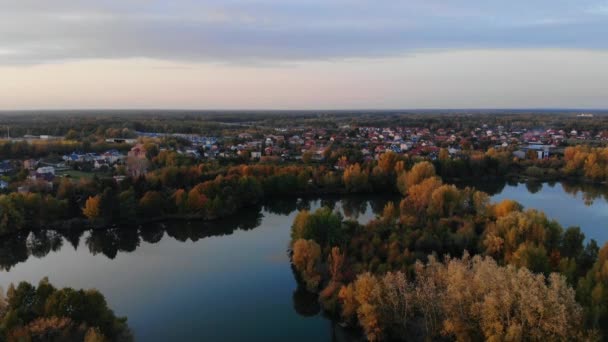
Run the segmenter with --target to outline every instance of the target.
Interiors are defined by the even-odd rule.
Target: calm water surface
[[[183,223],[151,226],[138,230],[116,230],[72,233],[68,235],[49,231],[0,242],[0,285],[6,287],[10,282],[28,281],[36,283],[46,275],[55,285],[79,288],[96,288],[102,291],[117,314],[126,316],[137,340],[144,341],[243,341],[312,341],[351,340],[349,335],[322,315],[313,297],[299,290],[290,267],[287,252],[291,224],[298,209],[332,205],[347,216],[365,223],[381,211],[388,198],[349,197],[341,200],[277,201],[256,209],[243,211],[238,217],[214,223]],[[541,209],[565,226],[579,225],[588,237],[597,240],[600,245],[608,240],[608,215],[607,188],[569,186],[559,184],[494,184],[484,189],[493,195],[493,200],[514,199],[526,206]]]
[[[291,225],[298,209],[305,208],[315,209],[323,205],[333,205],[347,216],[367,223],[388,202],[387,198],[366,198],[354,197],[337,201],[325,200],[276,202],[256,210],[244,210],[237,218],[215,223],[182,223],[136,230],[126,230],[83,232],[68,237],[49,231],[30,235],[27,239],[13,239],[0,244],[0,285],[5,287],[12,282],[27,281],[36,283],[45,275],[57,286],[99,289],[117,314],[127,316],[137,341],[313,341],[348,340],[348,334],[321,315],[314,296],[299,290],[288,261],[287,250]]]
[[[600,185],[584,184],[552,183],[520,183],[516,184],[507,184],[498,192],[492,196],[492,201],[499,201],[505,199],[512,199],[517,201],[527,208],[534,208],[545,212],[548,217],[557,221],[565,228],[572,226],[579,226],[586,236],[587,240],[595,239],[601,247],[608,239],[608,187]]]

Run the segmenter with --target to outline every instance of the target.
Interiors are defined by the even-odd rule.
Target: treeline
[[[608,148],[591,148],[593,147],[579,145],[575,147],[569,147],[565,149],[564,158],[565,163],[564,172],[568,175],[584,177],[593,181],[600,182],[606,181],[608,178]]]
[[[228,216],[245,207],[256,205],[264,199],[314,195],[395,191],[394,181],[397,170],[404,167],[404,161],[395,154],[385,154],[376,162],[350,165],[343,171],[321,165],[281,165],[265,164],[228,166],[212,163],[192,165],[189,160],[173,156],[174,152],[162,151],[151,159],[156,168],[144,175],[136,178],[128,177],[119,183],[111,177],[74,180],[63,178],[56,180],[52,191],[37,193],[13,193],[0,195],[0,235],[12,233],[30,228],[53,227],[61,228],[70,222],[77,223],[85,218],[95,226],[109,226],[114,224],[131,225],[158,219],[182,218],[214,219]]]
[[[5,293],[0,290],[0,340],[7,341],[81,341],[92,342],[115,341],[132,341],[133,339],[125,318],[116,317],[108,307],[104,296],[96,290],[75,290],[71,288],[56,289],[45,277],[36,287],[24,281],[15,286],[11,284]]]
[[[516,202],[508,200],[495,204],[490,204],[488,195],[470,188],[461,189],[443,183],[430,162],[417,163],[409,170],[400,172],[396,184],[405,197],[398,206],[389,203],[379,217],[365,225],[345,220],[327,207],[312,213],[303,210],[296,216],[292,229],[292,261],[298,275],[309,290],[319,293],[319,300],[326,310],[348,322],[358,322],[370,340],[387,339],[403,339],[414,336],[433,338],[446,337],[462,340],[493,339],[497,340],[510,339],[565,340],[592,338],[608,323],[608,279],[603,268],[608,257],[608,244],[600,251],[594,239],[584,246],[584,234],[576,226],[564,230],[557,222],[548,220],[543,213],[531,209],[526,211]],[[469,259],[468,253],[486,257]],[[489,302],[502,299],[508,302]]]
[[[110,144],[103,141],[85,142],[81,142],[73,140],[58,140],[44,141],[40,140],[30,141],[18,141],[0,140],[0,159],[15,159],[22,160],[25,158],[43,158],[51,156],[60,157],[65,154],[69,154],[75,151],[90,152],[99,153],[104,152],[110,149],[115,149],[123,151],[129,150],[132,146],[125,144],[120,144],[114,143]]]
[[[150,171],[145,175],[135,178],[128,177],[119,183],[110,178],[82,179],[78,181],[62,178],[55,182],[53,190],[32,194],[18,194],[0,195],[0,235],[17,231],[22,229],[53,226],[62,221],[86,218],[96,225],[134,224],[153,219],[174,217],[212,219],[231,215],[241,208],[259,203],[263,199],[291,196],[352,193],[389,193],[404,189],[403,171],[419,164],[430,165],[422,159],[416,159],[390,152],[380,155],[378,159],[359,163],[329,151],[328,155],[336,160],[335,165],[322,164],[274,164],[270,163],[244,164],[233,166],[212,162],[196,164],[192,159],[171,151],[154,149],[155,145],[149,142]],[[513,159],[510,152],[490,150],[486,153],[472,153],[465,158],[451,159],[443,152],[433,163],[433,172],[445,179],[478,179],[482,177],[502,178],[514,172],[524,172],[545,179],[559,178],[562,163],[556,159],[537,161],[518,161]],[[568,149],[568,156],[586,156],[568,159],[568,166],[575,160],[584,160],[583,165],[592,165],[589,161],[603,150],[592,149],[593,153],[582,148]],[[604,167],[602,156],[591,168]],[[571,153],[580,150],[584,152]],[[535,173],[533,169],[541,170]]]

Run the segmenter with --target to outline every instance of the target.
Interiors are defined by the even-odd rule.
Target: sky
[[[608,0],[467,0],[382,0],[242,0],[166,1],[144,0],[0,0],[0,109],[158,108],[193,109],[372,109],[423,108],[608,108]]]

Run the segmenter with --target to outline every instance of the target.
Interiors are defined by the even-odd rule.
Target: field
[[[99,177],[109,176],[109,174],[108,173],[100,172],[89,172],[74,170],[66,170],[64,171],[59,171],[57,172],[57,176],[62,177],[68,177],[74,179],[90,179],[94,177],[96,175]]]

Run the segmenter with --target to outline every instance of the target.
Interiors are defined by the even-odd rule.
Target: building
[[[0,174],[10,173],[13,169],[13,168],[10,162],[8,161],[4,161],[0,162]]]
[[[32,159],[28,159],[23,161],[23,167],[28,170],[33,170],[37,168],[38,164],[38,163],[36,160]]]
[[[143,145],[144,144],[136,144],[128,153],[128,157],[132,157],[140,159],[146,159],[146,151]]]

